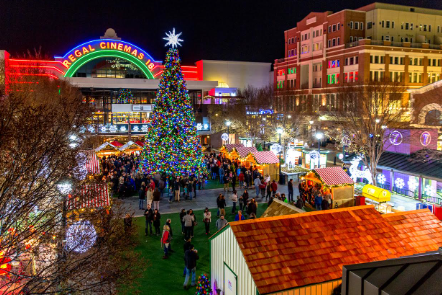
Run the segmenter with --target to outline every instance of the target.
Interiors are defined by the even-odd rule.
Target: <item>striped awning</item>
[[[98,184],[86,184],[82,186],[75,194],[69,195],[67,205],[68,210],[73,210],[85,208],[101,208],[110,206],[110,201],[109,196],[108,185],[105,183],[100,183]]]
[[[254,147],[236,147],[238,148],[234,148],[240,157],[241,158],[242,158],[246,157],[249,153],[249,152],[253,153],[254,152],[258,152],[256,148]]]
[[[100,172],[100,165],[98,157],[96,155],[95,151],[91,150],[89,151],[84,151],[84,153],[86,156],[86,169],[88,174],[99,174]]]
[[[244,145],[242,144],[227,144],[224,146],[226,150],[230,153],[235,148],[244,147]]]

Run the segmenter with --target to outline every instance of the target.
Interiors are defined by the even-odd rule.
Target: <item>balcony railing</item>
[[[389,46],[394,47],[403,47],[418,48],[422,48],[426,49],[428,48],[433,49],[437,49],[442,50],[442,45],[425,43],[421,43],[399,42],[395,42],[384,40],[379,40],[364,39],[353,42],[347,43],[345,44],[345,48],[349,48],[358,46],[363,45]]]

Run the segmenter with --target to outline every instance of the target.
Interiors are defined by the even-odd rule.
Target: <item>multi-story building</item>
[[[90,126],[90,130],[107,138],[118,136],[124,137],[131,136],[141,136],[145,134],[148,128],[150,114],[153,110],[153,104],[164,68],[161,61],[155,59],[146,51],[141,48],[118,37],[113,29],[108,29],[101,38],[88,41],[74,47],[62,56],[56,56],[51,60],[33,60],[16,58],[4,50],[0,50],[0,86],[6,86],[14,80],[9,78],[24,75],[19,69],[40,69],[30,74],[44,75],[52,79],[66,79],[79,88],[83,95],[83,100],[91,104],[96,108],[93,116],[96,127]],[[198,132],[202,137],[203,144],[207,143],[207,138],[211,133],[211,126],[207,111],[207,104],[222,104],[230,98],[237,96],[237,91],[251,85],[257,87],[263,87],[269,85],[272,81],[269,75],[272,63],[263,63],[236,61],[200,60],[194,65],[182,65],[181,67],[188,91],[194,107]],[[131,99],[122,99],[123,95],[129,95]]]
[[[319,121],[322,111],[338,107],[337,95],[343,86],[363,82],[387,80],[400,83],[410,90],[419,88],[442,79],[442,11],[438,10],[380,3],[374,3],[354,10],[347,9],[334,13],[329,11],[323,12],[313,12],[297,23],[295,27],[284,32],[285,44],[285,57],[274,61],[275,109],[280,112],[302,112],[306,122],[314,120],[317,127],[325,124]],[[410,105],[409,94],[405,93],[402,106]]]

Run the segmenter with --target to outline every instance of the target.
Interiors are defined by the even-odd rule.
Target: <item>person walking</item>
[[[264,200],[266,195],[266,181],[265,183],[264,179],[262,179],[260,184],[259,186],[261,194],[262,199]]]
[[[225,215],[225,211],[226,203],[224,196],[221,194],[218,200],[217,206],[218,206],[220,213],[220,215]]]
[[[146,200],[148,205],[152,205],[153,197],[153,191],[150,185],[147,189],[146,196]]]
[[[153,197],[154,209],[155,211],[155,209],[159,211],[159,206],[161,195],[161,193],[159,189],[157,188],[155,188],[153,193]]]
[[[194,236],[194,228],[197,224],[197,220],[194,213],[192,209],[189,209],[190,213],[190,214],[193,218],[192,226],[191,228],[190,237],[193,238]]]
[[[139,197],[139,208],[140,210],[144,210],[145,206],[145,188],[146,190],[145,184],[146,183],[142,182],[140,187],[138,191]]]
[[[161,216],[157,209],[155,209],[153,215],[153,227],[154,225],[156,235],[159,236],[160,234],[160,222]]]
[[[272,196],[275,197],[278,186],[275,180],[273,180],[271,184]]]
[[[259,197],[260,189],[259,187],[261,183],[261,180],[260,180],[258,175],[257,175],[254,181],[254,183],[256,194],[256,198],[258,198]]]
[[[216,226],[218,231],[219,230],[225,226],[229,222],[225,219],[224,215],[221,215],[219,219],[216,222]]]
[[[190,215],[190,210],[188,210],[186,215],[184,216],[182,220],[184,223],[184,228],[185,238],[183,239],[188,240],[191,236],[191,232],[194,220],[194,217]]]
[[[245,189],[241,197],[240,202],[240,210],[243,210],[246,206],[248,201],[249,195],[247,189]]]
[[[193,183],[193,182],[192,178],[189,178],[187,184],[187,191],[188,199],[191,200],[192,200]]]
[[[185,241],[183,248],[184,250],[184,255],[188,249],[189,250],[194,247],[193,246],[191,243],[191,238],[189,238],[189,239]],[[185,258],[184,260],[184,264],[183,277],[187,276],[186,275],[186,267]]]
[[[322,203],[323,199],[321,194],[319,193],[317,193],[315,197],[315,206],[316,210],[322,210]]]
[[[182,209],[180,213],[180,218],[182,233],[183,236],[185,232],[185,230],[183,218],[186,214],[186,213],[185,209]]]
[[[151,210],[151,205],[147,205],[147,209],[144,211],[145,221],[145,235],[146,237],[149,233],[149,228],[150,230],[150,235],[153,235],[153,231],[152,226],[154,213],[152,209]]]
[[[293,183],[293,179],[290,179],[289,183],[288,181],[288,202],[293,202],[293,194],[294,188]]]
[[[237,178],[235,173],[232,173],[231,181],[232,185],[232,191],[235,191],[235,189]]]
[[[211,213],[207,207],[206,206],[203,216],[203,221],[205,225],[205,227],[206,235],[210,234],[210,229],[211,217]]]
[[[236,215],[234,220],[236,221],[245,220],[245,219],[244,215],[243,215],[241,210],[239,210],[237,215]]]
[[[228,173],[225,173],[223,178],[224,182],[224,192],[228,192],[229,191],[229,187],[230,179]]]
[[[268,201],[266,200],[271,198],[271,182],[267,182],[266,185],[266,195],[265,200]]]
[[[180,202],[180,181],[179,177],[177,177],[174,183],[174,193],[175,201]]]
[[[161,245],[164,251],[164,254],[163,259],[167,259],[168,257],[170,242],[170,234],[169,232],[170,228],[168,225],[164,225],[163,228],[162,238],[161,241]]]
[[[185,254],[186,274],[185,280],[183,286],[185,290],[189,289],[188,285],[190,276],[191,276],[191,287],[197,286],[196,285],[196,263],[199,258],[199,257],[197,253],[199,252],[192,246],[192,248],[186,251]]]
[[[237,193],[234,189],[232,195],[230,198],[231,199],[233,204],[232,207],[232,214],[235,214],[236,212],[236,205],[238,201],[238,198]]]
[[[251,213],[254,213],[256,217],[257,208],[257,204],[254,198],[253,198],[247,208],[247,212],[249,215],[250,217]]]
[[[241,190],[244,186],[244,173],[241,171],[238,176],[239,183],[239,187]]]

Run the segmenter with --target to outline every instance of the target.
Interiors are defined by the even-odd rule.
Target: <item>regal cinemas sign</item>
[[[117,52],[117,51],[131,56],[143,62],[149,70],[153,70],[155,66],[153,58],[143,50],[136,46],[130,43],[123,41],[108,40],[104,39],[100,39],[84,43],[70,50],[67,54],[62,57],[58,57],[64,67],[68,69],[75,63],[81,59],[82,61],[85,57],[95,55],[99,52],[104,54],[105,53],[110,53],[106,56],[112,56],[112,51]]]

